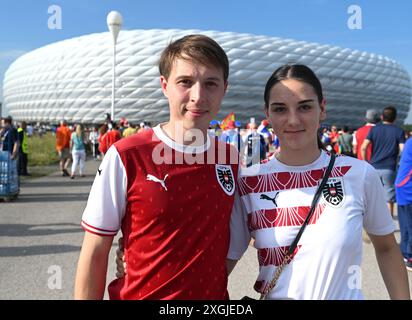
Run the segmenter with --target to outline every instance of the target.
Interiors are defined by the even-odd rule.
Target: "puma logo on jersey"
[[[276,199],[278,196],[279,192],[277,192],[275,196],[272,198],[265,194],[261,194],[260,199],[272,201],[276,208],[277,206]]]
[[[167,192],[167,188],[165,184],[165,181],[168,176],[168,174],[166,174],[163,180],[159,179],[156,177],[152,175],[148,174],[147,175],[147,180],[150,181],[156,182],[161,184],[161,185]]]

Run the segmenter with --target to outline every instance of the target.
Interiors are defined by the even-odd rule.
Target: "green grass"
[[[28,166],[30,167],[47,166],[59,163],[58,155],[55,146],[56,141],[55,136],[53,136],[51,132],[46,132],[48,133],[44,135],[40,138],[38,135],[28,138]]]

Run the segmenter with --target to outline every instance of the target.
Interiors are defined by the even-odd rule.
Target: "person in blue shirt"
[[[412,172],[412,139],[408,139],[405,144],[400,161],[399,167],[395,182],[395,187],[398,212],[398,217],[400,229],[401,242],[400,243],[400,248],[405,260],[406,267],[408,271],[412,271],[412,178],[411,180]]]
[[[405,136],[403,130],[395,125],[394,124],[397,115],[397,111],[395,107],[389,106],[384,108],[382,115],[381,114],[382,123],[375,126],[369,132],[361,147],[361,151],[362,159],[366,159],[366,151],[370,143],[373,144],[370,164],[377,170],[386,193],[386,199],[390,212],[393,218],[394,212],[394,204],[396,201],[394,184],[396,176],[396,168],[399,155],[403,148],[405,141]]]
[[[241,137],[236,126],[235,121],[231,120],[228,124],[225,131],[221,134],[219,138],[220,140],[232,145],[235,146],[238,151],[241,151],[243,147],[243,142]]]
[[[1,123],[2,127],[1,136],[2,147],[1,150],[3,151],[7,151],[11,154],[11,158],[12,160],[17,158],[19,147],[17,129],[13,126],[12,125],[12,119],[9,115],[8,117],[2,118]]]
[[[245,141],[245,156],[246,166],[249,167],[253,165],[259,163],[266,158],[266,153],[268,149],[266,143],[264,136],[257,131],[257,127],[256,123],[249,123],[249,131],[246,136]]]

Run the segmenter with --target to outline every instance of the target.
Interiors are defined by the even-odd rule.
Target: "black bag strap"
[[[334,164],[336,156],[332,151],[330,159],[329,164],[325,172],[322,180],[313,198],[310,210],[295,239],[290,246],[288,251],[288,255],[292,255],[297,246],[298,243],[301,237],[306,226],[309,222],[315,210],[323,189],[326,184],[334,165]]]

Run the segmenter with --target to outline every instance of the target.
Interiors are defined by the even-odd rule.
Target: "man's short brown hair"
[[[382,114],[382,120],[388,122],[392,123],[395,122],[397,114],[397,111],[395,107],[391,106],[388,106],[384,108]]]
[[[174,62],[176,58],[192,61],[199,64],[213,66],[222,69],[224,78],[224,81],[227,81],[229,74],[229,62],[226,54],[219,44],[208,36],[197,34],[185,36],[169,44],[164,50],[161,55],[159,63],[159,71],[161,75],[168,79]]]

